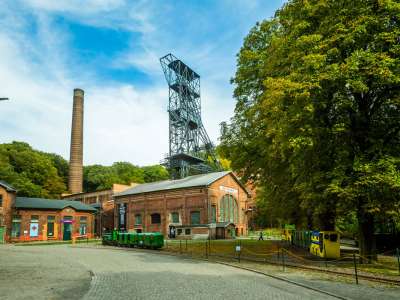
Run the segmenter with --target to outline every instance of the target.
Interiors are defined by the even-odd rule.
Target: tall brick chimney
[[[73,102],[72,124],[71,135],[70,155],[69,168],[69,172],[68,189],[71,194],[79,193],[83,191],[82,184],[83,186],[83,126],[84,104],[84,91],[81,89],[74,89]]]

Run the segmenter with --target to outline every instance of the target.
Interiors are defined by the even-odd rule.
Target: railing
[[[356,283],[361,279],[365,280],[382,282],[396,285],[400,285],[400,251],[395,249],[378,255],[378,261],[374,261],[354,253],[341,256],[339,259],[326,259],[314,256],[302,248],[294,247],[285,241],[259,240],[239,240],[166,240],[163,250],[179,255],[183,255],[196,258],[222,260],[240,263],[241,262],[249,262],[261,264],[268,264],[278,266],[284,271],[288,268],[296,268],[306,270],[331,274],[336,276],[353,277]]]

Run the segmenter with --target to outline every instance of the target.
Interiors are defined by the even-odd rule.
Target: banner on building
[[[39,232],[38,227],[39,227],[38,223],[30,223],[30,237],[38,237],[38,230]]]

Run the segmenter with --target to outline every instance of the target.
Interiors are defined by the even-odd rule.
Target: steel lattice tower
[[[169,116],[169,155],[166,159],[165,163],[169,169],[172,178],[183,178],[193,173],[204,173],[214,171],[207,162],[211,159],[216,167],[221,168],[216,158],[213,145],[202,123],[201,116],[200,83],[200,76],[180,60],[170,53],[159,59],[167,82],[169,87],[169,104],[168,108]]]

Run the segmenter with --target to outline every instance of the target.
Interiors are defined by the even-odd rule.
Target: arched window
[[[155,214],[151,214],[151,223],[154,224],[160,224],[161,222],[161,217],[159,213],[153,213]]]
[[[228,194],[227,193],[220,201],[219,209],[220,211],[220,222],[227,222],[236,223],[240,220],[239,219],[238,213],[239,215],[238,205],[236,200],[232,195]]]

